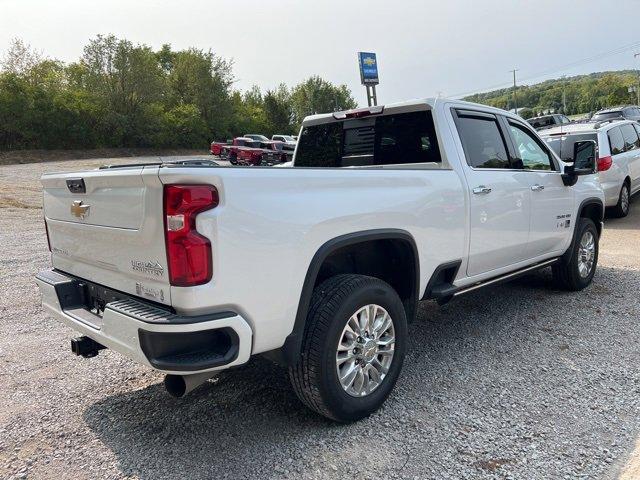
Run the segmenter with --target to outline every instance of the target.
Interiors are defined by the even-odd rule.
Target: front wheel
[[[590,284],[596,271],[599,249],[599,236],[594,222],[588,218],[580,218],[577,227],[575,240],[572,245],[571,250],[568,254],[568,258],[564,258],[552,267],[554,280],[557,286],[566,290],[576,291],[581,290]]]
[[[394,289],[381,279],[360,275],[347,274],[335,276],[325,281],[314,290],[309,310],[301,358],[297,364],[289,369],[290,379],[297,395],[305,405],[328,418],[342,422],[350,422],[368,416],[379,408],[393,389],[401,370],[406,350],[407,324],[403,304]]]

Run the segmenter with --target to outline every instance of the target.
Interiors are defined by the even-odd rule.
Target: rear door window
[[[440,163],[441,159],[431,111],[415,112],[358,118],[304,127],[299,140],[294,166],[299,167],[325,167],[329,168],[430,163]]]
[[[458,112],[456,120],[457,127],[469,166],[476,168],[506,169],[511,168],[507,151],[505,140],[501,131],[496,116],[490,115]]]
[[[638,135],[632,124],[625,124],[620,126],[620,129],[622,133],[625,145],[625,151],[632,150],[638,148],[640,143],[638,137]]]
[[[624,152],[625,148],[624,139],[619,127],[611,128],[607,133],[610,146],[610,150],[612,155],[616,155]]]

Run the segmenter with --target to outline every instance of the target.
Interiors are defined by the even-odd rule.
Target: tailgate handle
[[[71,179],[67,179],[66,182],[68,188],[71,193],[86,193],[86,189],[85,185],[84,180],[83,178],[75,178]]]

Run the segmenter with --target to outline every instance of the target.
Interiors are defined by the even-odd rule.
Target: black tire
[[[233,165],[237,165],[238,163],[237,159],[237,155],[230,154],[229,157],[229,162]]]
[[[333,276],[314,289],[307,318],[301,358],[297,364],[289,368],[289,374],[292,385],[297,395],[306,406],[324,416],[339,422],[352,422],[370,415],[382,405],[392,390],[400,373],[406,352],[407,332],[407,323],[403,304],[394,289],[387,283],[377,278],[351,274]],[[350,317],[362,307],[370,304],[375,304],[385,308],[391,317],[395,333],[395,350],[386,375],[378,386],[367,395],[362,397],[350,396],[342,386],[338,377],[336,362],[337,347],[345,326]]]
[[[574,240],[570,249],[560,261],[552,267],[553,275],[556,286],[564,290],[574,291],[578,291],[583,289],[591,283],[597,267],[599,248],[599,241],[598,232],[594,223],[590,218],[579,218],[579,222],[576,228],[576,234]],[[580,270],[581,242],[589,232],[592,235],[594,242],[593,263],[587,275],[581,275]]]
[[[612,208],[611,212],[613,217],[622,218],[627,216],[629,212],[629,205],[631,200],[629,184],[627,181],[625,181],[619,193],[619,197],[618,202],[615,207]],[[626,194],[626,201],[624,200]]]

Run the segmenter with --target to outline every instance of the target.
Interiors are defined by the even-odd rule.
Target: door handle
[[[531,190],[535,192],[536,191],[541,191],[545,189],[544,185],[536,184],[532,186],[531,185]]]
[[[492,189],[483,185],[480,185],[480,186],[473,188],[472,192],[474,193],[472,194],[487,194],[491,193]]]

